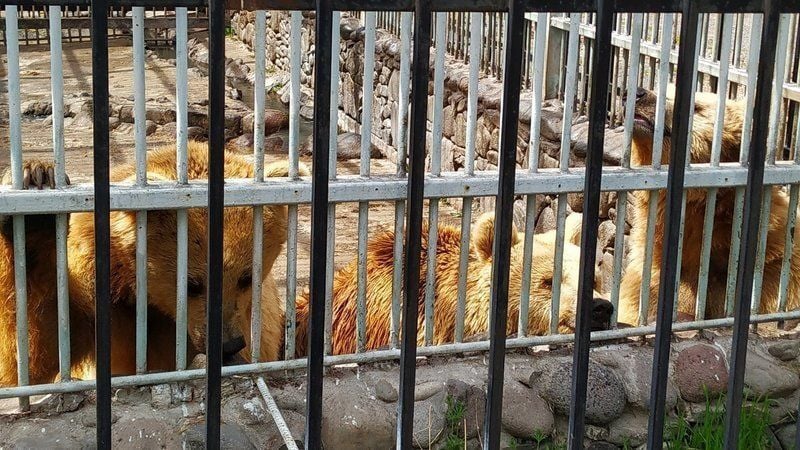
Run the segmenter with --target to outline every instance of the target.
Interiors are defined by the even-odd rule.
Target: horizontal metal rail
[[[95,390],[95,380],[88,380],[5,388],[0,388],[0,399],[39,395],[68,393]],[[191,369],[182,371],[157,373],[116,377],[112,378],[112,388],[183,382],[203,378],[205,374],[205,369]],[[223,377],[290,370],[304,370],[307,365],[307,359],[299,359],[230,366],[224,366],[222,370]],[[390,349],[343,355],[325,356],[323,365],[332,366],[350,364],[366,364],[387,361],[399,360],[401,349]],[[447,344],[435,346],[419,347],[417,351],[417,357],[429,357],[489,351],[489,340],[476,342]],[[511,338],[506,341],[506,347],[510,349],[549,345],[568,344],[574,342],[575,334],[559,334],[557,335],[535,336],[520,338]],[[591,332],[591,342],[598,342],[643,336],[652,336],[655,332],[655,326],[640,327]],[[675,323],[672,328],[675,332],[732,327],[733,317],[709,320]],[[750,323],[766,323],[800,319],[800,310],[791,312],[751,315]]]
[[[431,0],[431,12],[508,12],[508,2],[502,0]],[[316,2],[312,0],[226,0],[226,9],[255,10],[259,9],[276,10],[314,10]],[[331,2],[334,11],[362,10],[367,11],[414,11],[414,0],[400,0],[393,2],[382,0],[335,0]],[[524,9],[528,12],[594,12],[596,8],[596,0],[576,0],[572,3],[561,0],[526,0]],[[728,0],[709,0],[698,3],[697,8],[698,13],[763,13],[763,6],[761,0],[750,0],[741,2]],[[614,12],[647,13],[661,13],[680,12],[682,2],[678,0],[666,0],[654,2],[643,2],[639,0],[616,0],[614,7]],[[35,6],[61,5],[66,6],[90,6],[91,0],[5,0],[6,5]],[[133,6],[156,7],[164,7],[164,0],[108,0],[109,7],[129,7]],[[800,3],[795,0],[781,0],[775,2],[774,8],[782,13],[800,13]],[[208,7],[208,0],[172,0],[169,5],[173,7]]]
[[[207,207],[207,182],[191,182],[187,185],[167,183],[151,183],[146,188],[129,185],[111,185],[111,210],[168,210]],[[28,214],[85,212],[93,209],[93,192],[90,184],[80,184],[68,188],[47,191],[46,195],[37,191],[16,191],[4,186],[0,188],[0,214]],[[240,179],[227,179],[225,186],[225,207],[279,204],[302,204],[311,202],[311,183],[307,179],[294,181],[274,179],[261,183]],[[375,176],[367,180],[357,175],[342,175],[330,183],[329,202],[376,201],[393,201],[405,198],[408,181],[394,176]],[[497,196],[497,173],[487,171],[468,178],[454,172],[444,173],[439,177],[426,177],[424,193],[425,198]],[[515,195],[583,192],[584,169],[578,168],[564,174],[557,169],[541,169],[535,174],[519,171],[515,181]],[[667,185],[667,171],[639,168],[603,167],[601,191],[663,190]],[[736,163],[723,163],[716,169],[707,164],[697,164],[687,169],[684,188],[730,188],[747,185],[747,169]],[[770,185],[800,184],[800,166],[789,162],[779,162],[765,169],[764,183]]]

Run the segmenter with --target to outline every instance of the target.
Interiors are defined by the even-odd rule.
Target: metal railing
[[[47,45],[50,41],[50,34],[55,31],[49,28],[50,22],[48,5],[40,6],[22,6],[17,9],[18,21],[19,43],[26,45]],[[89,15],[90,9],[88,5],[67,6],[52,11],[61,15],[61,28],[59,32],[63,43],[91,42],[91,20]],[[145,36],[146,43],[157,44],[173,43],[167,32],[175,28],[174,9],[161,6],[145,9],[145,24],[149,34]],[[127,38],[131,37],[132,22],[131,18],[132,11],[131,7],[121,7],[117,8],[109,8],[108,33],[109,38]],[[188,21],[190,28],[207,28],[208,20],[206,8],[195,7],[189,12]],[[0,24],[0,43],[6,44],[4,19]],[[0,17],[4,17],[4,12],[0,11]]]
[[[656,334],[648,448],[662,447],[671,331],[730,326],[735,330],[728,394],[725,448],[736,448],[749,324],[800,318],[798,311],[751,315],[751,294],[759,292],[760,221],[763,185],[791,185],[793,204],[797,204],[800,162],[778,161],[768,144],[774,144],[780,97],[771,80],[786,66],[784,14],[800,12],[800,4],[787,0],[672,1],[656,2],[595,0],[498,1],[406,0],[391,4],[372,0],[261,0],[249,2],[209,2],[209,61],[225,61],[225,8],[256,9],[255,176],[250,180],[224,180],[225,64],[209,66],[209,181],[187,180],[187,64],[186,59],[187,7],[206,6],[202,0],[175,0],[178,52],[176,56],[177,172],[176,182],[153,182],[146,180],[146,143],[144,139],[143,7],[164,5],[154,0],[10,0],[6,7],[11,162],[14,186],[0,188],[0,214],[14,215],[14,253],[25,254],[24,214],[58,214],[59,324],[69,324],[69,300],[66,285],[66,218],[69,213],[93,210],[95,223],[96,381],[70,381],[69,328],[59,328],[60,383],[28,386],[27,371],[26,273],[21,259],[15,259],[19,386],[0,388],[0,398],[20,397],[24,408],[26,396],[97,389],[97,447],[111,448],[111,387],[207,378],[206,419],[208,448],[219,447],[221,376],[307,368],[306,448],[321,448],[323,366],[398,359],[401,366],[397,448],[412,448],[416,356],[489,351],[489,377],[483,448],[499,448],[505,349],[544,344],[575,343],[568,447],[583,448],[590,341]],[[415,294],[419,291],[424,200],[429,198],[429,218],[437,218],[440,198],[463,197],[462,250],[469,248],[470,202],[480,196],[497,196],[494,243],[508,243],[511,237],[514,195],[524,195],[532,206],[537,193],[565,195],[572,192],[583,192],[583,217],[575,334],[527,336],[521,319],[519,337],[507,339],[510,247],[496,244],[492,260],[491,323],[488,341],[462,342],[467,261],[462,252],[455,343],[417,348],[418,312]],[[113,6],[133,6],[136,136],[136,184],[111,186],[109,174],[108,35],[92,32],[94,184],[65,187],[61,58],[52,57],[53,137],[57,189],[44,193],[23,190],[19,51],[15,5],[50,6],[50,29],[60,30],[58,7],[77,4],[102,12]],[[686,188],[718,189],[734,187],[738,193],[734,224],[741,228],[741,240],[734,231],[729,273],[732,316],[707,321],[698,311],[697,321],[673,324],[674,302],[660,301],[655,325],[590,332],[591,312],[601,191],[649,191],[651,196],[666,188],[666,218],[658,295],[662,299],[676,298]],[[240,205],[255,208],[254,230],[259,230],[260,207],[290,204],[287,266],[286,361],[259,362],[254,347],[252,363],[222,367],[222,276],[223,208]],[[337,174],[335,136],[338,101],[338,11],[365,10],[365,47],[375,46],[376,17],[387,11],[402,11],[399,29],[402,45],[400,93],[400,126],[397,176],[369,176],[370,118],[363,122],[359,176]],[[665,99],[673,14],[682,14],[669,166],[630,167],[630,144],[633,116],[625,116],[627,146],[621,167],[603,167],[603,142],[612,72],[613,16],[619,13],[661,13],[665,18],[658,73],[659,98]],[[446,13],[468,11],[476,30],[482,13],[506,15],[499,173],[473,171],[481,32],[469,34],[470,65],[466,167],[463,173],[440,173],[444,51],[435,54],[432,164],[430,174],[425,174],[430,42],[444,42]],[[718,146],[709,164],[687,162],[686,151],[689,140],[697,61],[698,26],[701,13],[752,14],[764,17],[758,52],[750,51],[746,95],[747,105],[740,162],[720,163]],[[358,333],[359,349],[365,348],[367,205],[370,201],[396,201],[395,261],[391,349],[331,356],[334,217],[337,202],[359,201],[359,258]],[[585,168],[569,168],[568,150],[572,109],[566,107],[560,168],[538,168],[539,122],[543,92],[545,33],[535,33],[532,64],[523,59],[525,14],[535,12],[540,24],[562,9],[595,15],[588,100],[589,138]],[[289,180],[263,180],[263,137],[265,9],[292,9],[292,56],[298,61],[300,13],[295,10],[316,9],[316,29],[312,180],[299,177],[299,64],[292,64]],[[146,226],[146,210],[177,209],[177,372],[146,373]],[[137,375],[110,377],[110,212],[118,210],[137,210]],[[207,368],[186,370],[187,209],[208,209],[207,322]],[[310,329],[308,359],[291,359],[294,339],[298,207],[311,202]],[[528,169],[518,171],[515,160],[523,68],[532,76],[531,156]],[[578,72],[576,32],[567,44],[566,103],[575,102]],[[430,319],[434,306],[432,258],[426,276],[425,315]],[[526,228],[524,280],[531,271],[533,226]],[[566,210],[558,209],[557,246],[563,251]],[[656,114],[656,142],[664,139],[664,101]],[[284,423],[262,380],[258,385],[278,423]],[[91,15],[93,31],[108,29],[108,14]],[[251,342],[258,342],[262,324],[254,316]],[[619,195],[618,230],[624,223],[624,195]],[[364,98],[373,98],[371,77],[364,77]],[[257,256],[253,264],[253,278],[261,280],[263,270]],[[529,307],[528,285],[519,301],[521,312]],[[50,40],[52,55],[61,55],[60,39]],[[634,91],[639,77],[628,75],[628,92]],[[431,340],[432,320],[425,320],[427,342]],[[554,291],[552,309],[557,312],[560,295]],[[633,46],[630,60],[635,61],[642,49]],[[655,223],[650,219],[648,233],[652,244]],[[615,278],[621,276],[621,261],[615,261]],[[526,224],[533,224],[532,207],[528,208]],[[264,243],[256,236],[254,256]],[[253,304],[260,302],[260,293],[253,289]],[[728,86],[722,68],[719,86]],[[632,110],[634,96],[628,96],[628,111]],[[793,246],[791,233],[786,233],[787,246]],[[375,64],[368,55],[364,67]],[[577,27],[577,14],[569,24]]]

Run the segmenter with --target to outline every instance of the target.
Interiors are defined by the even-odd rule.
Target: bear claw
[[[53,163],[48,162],[35,161],[25,161],[23,165],[23,189],[29,189],[34,188],[41,190],[46,186],[54,190],[56,186],[56,177]],[[67,185],[71,184],[69,178],[65,173],[65,181]]]

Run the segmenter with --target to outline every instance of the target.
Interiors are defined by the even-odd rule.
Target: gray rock
[[[516,381],[510,380],[504,383],[503,396],[503,406],[502,423],[505,430],[513,436],[520,438],[529,438],[538,432],[549,435],[552,431],[554,426],[554,418],[550,407],[534,390]]]
[[[446,415],[448,408],[445,392],[441,391],[428,399],[415,403],[413,423],[413,440],[415,447],[425,449],[432,445],[444,436],[444,431],[446,424]],[[392,442],[380,448],[391,448],[394,442]]]
[[[482,429],[484,420],[486,395],[483,389],[470,385],[459,380],[450,379],[446,381],[445,389],[446,395],[450,397],[451,401],[455,401],[460,402],[464,409],[463,417],[463,421],[459,427],[460,430],[465,431],[468,439],[478,436]]]
[[[375,388],[375,393],[376,397],[385,402],[390,403],[397,401],[398,397],[398,393],[396,388],[390,383],[386,379],[381,379],[376,383]]]
[[[717,347],[705,344],[697,344],[686,348],[679,353],[675,361],[674,379],[683,398],[691,402],[705,402],[707,394],[713,399],[718,395],[726,392],[728,379],[728,371],[724,353]],[[751,362],[748,360],[748,368]]]
[[[83,426],[89,428],[95,428],[97,423],[97,417],[95,409],[84,409],[80,421]],[[112,409],[111,418],[112,425],[113,424],[117,423],[119,419],[119,414]]]
[[[585,425],[585,437],[593,441],[602,441],[607,439],[609,435],[609,431],[606,428],[589,424]]]
[[[44,435],[36,435],[19,439],[8,448],[18,450],[28,450],[51,449],[56,450],[81,448],[80,443],[76,440],[66,436],[61,433],[51,433]]]
[[[394,442],[395,425],[396,421],[393,407],[377,401],[371,398],[360,383],[346,381],[340,383],[334,388],[324,389],[322,432],[322,440],[325,448],[336,449],[380,449],[391,448]]]
[[[66,393],[64,394],[51,394],[39,401],[30,405],[32,412],[52,414],[75,411],[81,407],[85,399],[85,395],[82,393]]]
[[[254,449],[256,448],[242,429],[238,425],[222,423],[220,433],[220,449],[241,450]],[[182,444],[184,449],[191,450],[203,450],[206,448],[205,441],[205,423],[200,423],[187,430],[182,436]]]
[[[606,294],[611,292],[613,281],[614,258],[612,253],[605,252],[598,255],[598,259],[595,276],[596,289],[599,293]]]
[[[607,220],[600,223],[598,230],[597,247],[599,251],[601,251],[606,248],[614,246],[615,240],[616,226],[611,220]]]
[[[415,390],[415,401],[419,402],[420,401],[425,400],[440,392],[444,386],[441,382],[437,381],[430,381],[426,382],[422,382],[416,385]]]
[[[112,439],[114,442],[114,448],[127,449],[132,450],[146,448],[168,448],[180,445],[171,426],[163,421],[151,418],[139,419],[132,420],[127,419],[117,422],[112,429]],[[205,435],[205,429],[201,435]]]
[[[606,440],[617,445],[622,445],[637,446],[645,443],[648,435],[648,421],[649,417],[646,411],[637,408],[633,408],[626,411],[617,419],[609,424],[609,432]]]
[[[567,194],[568,203],[573,211],[578,212],[582,212],[583,204],[583,192],[579,193],[571,193]]]
[[[114,392],[114,401],[125,404],[135,405],[139,404],[150,403],[152,397],[150,388],[144,387],[128,387],[124,388],[118,389]]]
[[[786,341],[773,344],[768,347],[769,354],[782,361],[789,361],[797,359],[800,354],[800,342],[792,341]]]
[[[262,402],[257,398],[246,399],[239,397],[233,397],[224,402],[221,409],[221,413],[223,421],[229,423],[235,423],[250,426],[256,425],[264,423],[268,420],[271,420],[269,414],[264,408]]]
[[[800,387],[800,379],[796,373],[755,351],[748,351],[747,362],[745,370],[745,385],[750,396],[774,398],[784,396],[794,391]]]
[[[52,114],[52,104],[48,101],[40,100],[27,102],[22,108],[22,115],[35,116],[47,116]]]
[[[538,218],[535,229],[535,234],[544,233],[548,231],[552,230],[556,228],[556,215],[552,207],[548,206],[542,210]]]
[[[157,123],[151,120],[147,120],[146,122],[145,129],[145,133],[147,136],[151,135],[157,131],[158,125]]]
[[[651,349],[637,347],[625,347],[623,352],[618,349],[600,351],[593,353],[592,358],[596,362],[613,368],[615,373],[619,376],[625,388],[626,396],[629,403],[646,411],[650,409],[650,397],[653,354]],[[670,410],[676,406],[678,395],[677,387],[669,380],[666,391],[666,408]]]
[[[254,142],[254,136],[250,133],[246,133],[228,142],[226,148],[227,148],[236,152],[247,153],[252,153],[253,146]]]
[[[618,446],[608,442],[602,441],[596,441],[588,444],[587,450],[618,450]]]
[[[204,128],[196,126],[192,126],[187,128],[187,136],[189,140],[203,141],[207,139],[206,135],[206,131]]]
[[[151,403],[153,407],[157,408],[161,408],[169,406],[172,402],[172,392],[170,384],[163,384],[151,386]]]
[[[800,403],[800,391],[795,391],[791,396],[780,398],[771,398],[768,404],[769,408],[770,420],[772,424],[781,423],[788,420],[794,421],[796,417],[798,407],[798,403]]]
[[[625,388],[619,377],[611,370],[595,362],[590,362],[588,376],[586,414],[586,419],[588,423],[600,425],[606,424],[620,416],[626,406],[626,393]],[[558,413],[568,415],[571,402],[571,392],[572,366],[571,361],[562,361],[554,367],[551,367],[534,380],[537,374],[532,375],[530,385],[539,386],[542,397],[550,403]]]
[[[779,442],[783,450],[794,450],[796,438],[797,428],[795,424],[788,424],[790,425],[785,425],[779,428],[775,431],[775,436]]]

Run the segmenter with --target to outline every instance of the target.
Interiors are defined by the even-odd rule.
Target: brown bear
[[[686,194],[686,210],[684,218],[684,238],[677,306],[680,318],[694,317],[695,313],[707,192],[703,189],[687,189]],[[735,190],[731,188],[718,189],[714,216],[705,319],[724,317],[726,286],[735,200]],[[619,322],[634,325],[638,323],[640,295],[645,250],[649,200],[649,192],[637,191],[629,196],[632,207],[630,211],[631,234],[629,241],[629,260],[621,283]],[[778,305],[781,265],[784,252],[784,237],[789,211],[789,197],[776,185],[772,190],[769,225],[760,312],[776,312]],[[631,163],[633,167],[652,165],[656,93],[639,88],[636,95]],[[692,122],[690,163],[710,163],[711,152],[718,99],[716,94],[697,92]],[[744,102],[727,100],[726,104],[721,146],[721,162],[738,162],[743,130]],[[650,290],[649,321],[654,319],[657,308],[659,281],[665,220],[666,191],[658,193]],[[800,254],[796,246],[792,251],[791,276],[788,288],[788,308],[797,308],[800,291]],[[673,113],[674,86],[670,86],[667,95],[664,139],[661,163],[669,164],[670,138]]]
[[[366,340],[365,345],[368,350],[381,348],[389,344],[392,298],[394,232],[382,232],[368,243],[367,259]],[[465,338],[475,337],[488,331],[494,227],[494,212],[481,215],[475,224],[470,246],[464,331]],[[460,253],[460,229],[454,226],[440,225],[438,231],[434,309],[434,345],[453,342],[454,338]],[[546,334],[549,329],[555,246],[555,230],[535,236],[531,277],[531,293],[527,332],[532,335]],[[357,259],[336,272],[333,285],[332,354],[347,354],[356,352]],[[576,215],[568,223],[564,254],[564,260],[559,317],[559,332],[571,332],[574,328],[578,283],[579,247],[575,244],[579,239],[580,217]],[[523,260],[524,234],[514,230],[512,234],[507,334],[515,334],[518,324]],[[296,356],[301,357],[306,355],[308,335],[309,293],[307,289],[297,300]],[[418,346],[424,342],[424,300],[428,237],[428,228],[424,225],[422,236],[421,284],[417,294],[418,310]],[[607,329],[613,309],[612,304],[595,294],[593,301],[593,329]]]
[[[58,344],[56,315],[55,222],[52,214],[26,217],[26,243],[31,383],[53,382],[58,372]],[[175,346],[177,227],[176,211],[148,211],[148,370],[169,370],[175,367]],[[237,357],[249,359],[253,238],[253,209],[249,207],[229,207],[224,213],[223,294],[223,351],[227,360]],[[70,216],[67,242],[73,377],[92,377],[94,350],[94,219],[92,213],[75,213]],[[111,217],[112,372],[114,376],[135,373],[135,346],[136,226],[135,211],[113,211]],[[260,356],[261,361],[278,359],[282,338],[284,311],[271,271],[287,237],[287,206],[264,206],[263,211],[263,290],[261,305],[262,326]],[[188,210],[188,326],[189,358],[205,349],[206,246],[207,209],[197,208]],[[13,244],[10,221],[4,219],[0,241],[0,326],[4,336],[0,349],[0,387],[17,384]],[[147,172],[150,180],[176,180],[176,153],[173,145],[148,152]],[[188,176],[190,180],[208,179],[207,144],[190,142],[188,148]],[[241,156],[225,152],[225,178],[249,178],[253,176],[253,165]],[[53,164],[26,162],[26,173],[31,173],[34,187],[50,184]],[[112,171],[111,180],[116,183],[133,181],[134,165],[124,165]],[[284,177],[288,175],[287,162],[276,162],[265,167],[265,177]],[[308,169],[301,165],[300,174],[307,175]]]

